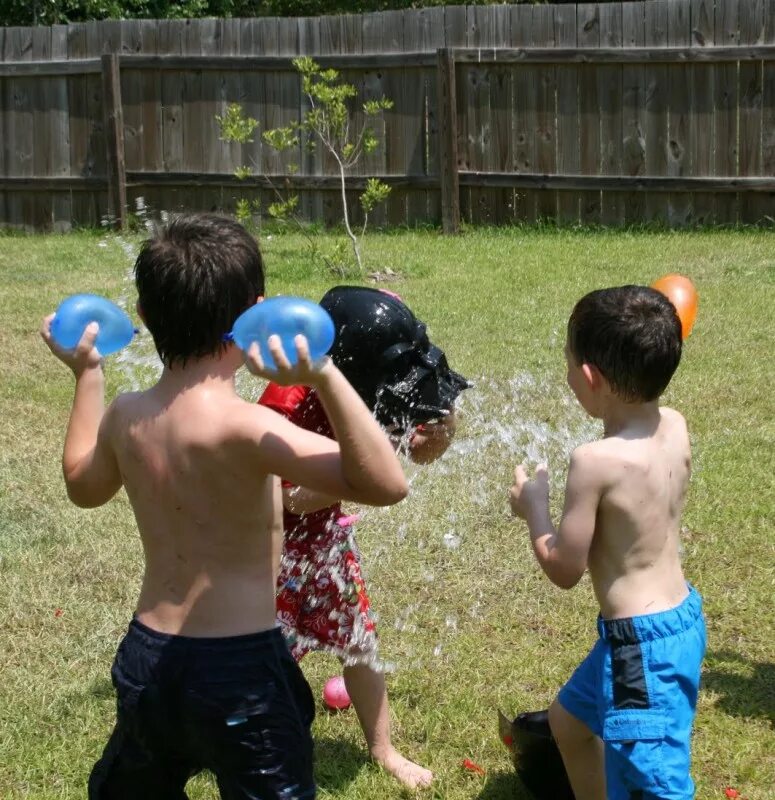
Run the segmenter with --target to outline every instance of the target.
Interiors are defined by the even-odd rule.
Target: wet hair
[[[645,286],[625,285],[591,292],[578,301],[568,322],[568,349],[576,363],[594,365],[607,380],[615,394],[627,402],[648,402],[657,399],[667,387],[680,361],[682,346],[681,322],[674,306],[662,293]]]
[[[236,318],[264,293],[264,276],[262,260],[256,240],[235,220],[213,214],[191,214],[177,217],[143,244],[136,261],[134,271],[140,306],[145,322],[153,337],[158,354],[165,365],[185,364],[187,360],[218,354],[225,346],[224,335],[230,331]]]

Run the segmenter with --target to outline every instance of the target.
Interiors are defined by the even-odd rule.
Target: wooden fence
[[[440,223],[453,232],[461,219],[494,224],[544,219],[612,225],[659,221],[672,225],[774,221],[775,215],[775,0],[648,0],[591,4],[443,7],[338,17],[103,22],[49,27],[0,29],[0,226],[37,230],[97,224],[108,214],[122,221],[141,196],[153,210],[234,209],[237,198],[258,199],[264,206],[276,199],[271,185],[299,191],[304,216],[327,222],[338,220],[338,179],[320,150],[279,154],[261,142],[260,131],[298,120],[306,104],[291,58],[304,53],[339,69],[365,99],[386,96],[396,102],[377,132],[382,146],[360,163],[347,188],[357,216],[357,192],[368,176],[379,176],[394,186],[387,204],[375,214],[378,224]],[[261,123],[254,141],[243,146],[221,142],[215,118],[233,101]],[[252,164],[258,177],[239,182],[232,173],[241,164]]]

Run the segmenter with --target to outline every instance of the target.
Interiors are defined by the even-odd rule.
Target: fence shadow
[[[753,661],[732,650],[721,650],[706,655],[705,668],[702,677],[702,688],[709,689],[719,695],[717,706],[732,716],[755,717],[768,721],[771,727],[775,728],[775,663]]]

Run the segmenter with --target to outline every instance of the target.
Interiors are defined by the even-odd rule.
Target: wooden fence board
[[[585,64],[580,67],[578,75],[579,108],[580,168],[581,173],[587,175],[598,175],[600,171],[600,102],[597,73],[600,67]],[[596,48],[600,46],[600,6],[591,3],[577,5],[577,43],[579,47]],[[580,218],[582,223],[597,224],[601,223],[601,192],[591,191],[581,196]]]
[[[48,121],[51,131],[51,144],[50,167],[51,175],[59,177],[70,175],[70,137],[68,95],[68,78],[60,77],[51,80],[49,92],[49,117]],[[52,211],[52,226],[55,231],[62,232],[70,229],[72,222],[72,199],[70,190],[63,190],[53,194]],[[67,25],[57,25],[51,27],[51,59],[67,59]]]
[[[512,70],[504,65],[488,64],[486,74],[487,87],[489,96],[489,110],[487,116],[488,144],[485,151],[485,160],[491,169],[511,171],[513,158],[513,125],[514,119]],[[493,189],[486,194],[475,194],[472,189],[472,202],[481,212],[483,205],[487,207],[487,222],[497,224],[508,224],[514,221],[514,188]],[[511,46],[511,22],[508,5],[489,7],[491,12],[479,34],[481,42],[491,42],[495,46]]]
[[[765,62],[762,74],[762,175],[775,175],[775,62]],[[775,0],[764,0],[764,41],[768,44],[775,43]],[[761,219],[765,220],[771,225],[775,225],[775,193],[771,193],[767,196],[760,199],[757,216]]]
[[[775,62],[765,62],[763,66],[762,123],[762,145],[761,166],[762,174],[766,176],[775,175]],[[770,225],[775,225],[775,193],[761,196],[756,202],[757,209],[754,216]],[[764,42],[768,44],[775,43],[775,0],[764,0]]]
[[[459,74],[459,82],[463,85],[464,93],[461,109],[463,116],[467,121],[465,139],[464,161],[468,168],[474,170],[483,168],[484,160],[483,130],[486,123],[483,112],[489,103],[489,93],[486,84],[486,74],[481,64],[468,64],[461,67]],[[465,6],[465,47],[478,47],[479,29],[477,25],[477,8]],[[467,218],[472,222],[480,221],[480,195],[478,187],[471,189],[469,193],[469,205]]]
[[[51,175],[54,143],[52,137],[56,111],[55,97],[51,92],[56,90],[55,80],[33,80],[30,87],[32,100],[33,124],[32,175]],[[51,230],[53,223],[53,195],[49,193],[37,193],[31,197],[31,216],[31,230]],[[31,56],[33,60],[44,60],[51,59],[51,28],[38,26],[32,29],[32,52]]]
[[[556,145],[556,65],[548,64],[536,68],[536,131],[535,138],[536,158],[535,162],[537,171],[542,174],[554,174],[557,168]],[[532,39],[535,44],[541,46],[554,46],[554,7],[547,5],[534,5],[532,9]],[[540,220],[554,222],[556,218],[556,193],[549,191],[541,191],[536,196],[536,217]]]
[[[645,66],[634,66],[624,65],[623,70],[622,123],[623,137],[622,174],[629,176],[640,176],[646,174],[645,136],[646,132],[646,90],[647,72]],[[623,41],[626,47],[641,47],[645,45],[644,11],[644,3],[624,3],[622,7]],[[624,196],[624,218],[626,224],[636,225],[644,223],[645,199],[641,194],[636,193]]]
[[[180,171],[183,167],[183,113],[184,73],[180,71],[165,71],[161,74],[162,110],[162,161],[164,170],[171,172]],[[164,20],[159,23],[158,51],[160,55],[182,54],[183,50],[183,36],[186,25],[184,20]],[[156,201],[160,210],[175,211],[180,207],[180,199],[181,193],[176,187],[160,187],[156,195]]]
[[[468,28],[467,25],[467,8],[462,5],[456,6],[444,6],[444,26],[445,44],[447,48],[464,47],[467,45]]]
[[[243,88],[244,73],[228,71],[219,74],[218,93],[216,114],[223,114],[231,103],[239,103],[244,105]],[[219,55],[241,55],[241,36],[239,19],[220,19],[215,44]],[[243,162],[243,146],[238,143],[225,143],[218,140],[218,124],[213,120],[214,130],[210,149],[218,154],[213,168],[219,170],[223,168],[233,170]],[[224,199],[222,195],[219,200],[219,209],[224,207]]]
[[[739,72],[739,176],[760,175],[762,168],[762,120],[763,74],[764,62],[740,63]],[[739,5],[739,25],[740,45],[756,45],[764,43],[765,29],[764,6],[763,0],[749,0]],[[744,193],[738,196],[738,210],[740,223],[760,223],[760,201],[752,196]]]
[[[665,65],[649,65],[645,70],[646,79],[645,102],[646,118],[645,141],[645,174],[653,176],[661,176],[667,174],[667,156],[668,116],[667,97],[669,81],[669,68]],[[666,47],[668,43],[668,7],[671,0],[650,0],[645,5],[645,23],[644,34],[646,46]],[[644,222],[659,222],[664,213],[665,198],[658,195],[646,197]]]
[[[5,176],[10,167],[10,163],[6,153],[7,145],[7,128],[9,124],[9,116],[6,104],[7,100],[6,85],[7,78],[0,76],[0,176]],[[10,227],[6,204],[6,193],[0,189],[0,230]],[[5,51],[6,27],[0,27],[0,59],[5,57]]]
[[[380,149],[384,149],[386,174],[391,175],[406,174],[408,167],[407,161],[412,143],[406,140],[407,131],[404,123],[409,112],[407,105],[408,97],[403,93],[404,85],[404,70],[382,70],[379,74],[383,95],[394,102],[393,108],[382,115],[382,135],[378,137],[380,141]],[[404,10],[382,12],[382,32],[383,38],[381,52],[400,52],[404,50]],[[402,188],[392,190],[384,206],[385,222],[391,226],[405,224],[407,217],[407,192]],[[358,202],[357,217],[361,215],[360,205]]]
[[[121,72],[121,92],[123,107],[125,156],[127,168],[131,170],[143,169],[143,143],[145,136],[143,125],[143,101],[146,88],[144,84],[148,71],[144,70],[134,70],[123,68]],[[137,54],[142,52],[143,45],[140,20],[126,20],[121,27],[121,54]]]
[[[674,65],[669,74],[668,105],[669,109],[667,155],[667,172],[669,176],[680,177],[691,173],[691,168],[689,144],[691,67],[683,65]],[[691,41],[691,8],[687,3],[673,3],[668,5],[668,47],[688,47]],[[672,227],[684,227],[690,224],[693,216],[693,196],[687,193],[682,194],[670,193],[667,198],[667,207],[663,213],[666,222]]]
[[[694,174],[710,175],[714,174],[713,154],[715,129],[714,116],[714,88],[715,70],[713,65],[702,65],[698,64],[691,67],[690,118],[689,138],[692,169]],[[692,47],[700,48],[713,47],[715,35],[714,24],[714,0],[691,0]],[[698,224],[712,224],[715,220],[715,205],[713,196],[703,193],[694,194],[694,222]]]
[[[183,93],[181,109],[182,125],[182,163],[181,168],[185,171],[204,171],[204,132],[214,124],[213,116],[210,112],[212,105],[206,101],[204,93],[206,86],[201,69],[190,69],[183,73],[182,89]],[[183,28],[182,43],[183,53],[189,55],[202,55],[202,20],[189,19]],[[193,188],[179,197],[179,208],[186,211],[198,208],[205,209],[205,196],[201,189]],[[212,73],[207,72],[208,84],[212,79]]]
[[[537,92],[535,67],[527,66],[511,70],[512,76],[512,106],[514,110],[512,124],[513,151],[513,171],[531,173],[536,171],[536,148],[535,137],[537,126],[536,106],[538,97]],[[532,8],[527,5],[510,6],[511,36],[512,46],[529,46],[532,42]],[[531,189],[522,189],[513,193],[514,219],[520,222],[532,222],[536,220],[538,193]]]
[[[295,20],[297,27],[297,51],[318,60],[320,53],[320,28],[317,17],[300,17]],[[305,175],[322,175],[323,167],[324,151],[314,134],[304,132],[299,165],[299,173]],[[299,208],[302,215],[308,219],[322,219],[323,213],[323,201],[320,193],[302,192],[299,196]],[[305,92],[299,92],[299,119],[303,119],[312,106]]]
[[[4,146],[6,155],[7,175],[28,176],[33,174],[33,147],[34,125],[33,100],[34,79],[23,77],[5,79],[5,87],[6,95],[4,104],[6,119],[4,134]],[[34,204],[34,196],[27,192],[13,192],[6,195],[6,214],[11,227],[26,230],[33,230]],[[28,61],[32,60],[32,29],[23,27],[7,27],[5,33],[5,42],[4,51],[6,60]]]
[[[362,69],[345,68],[340,71],[342,78],[355,87],[357,92],[351,122],[354,130],[359,132],[366,119],[361,107],[366,99],[374,99],[368,94],[367,86],[371,86],[373,91],[379,91],[380,85],[374,82],[372,75],[366,75]],[[340,52],[357,56],[363,53],[363,41],[364,33],[363,18],[358,15],[347,15],[340,18]],[[324,223],[329,224],[341,224],[342,212],[341,187],[334,191],[329,191],[324,194]],[[375,158],[380,165],[384,164],[385,148],[383,139],[378,152],[371,156],[362,156],[349,172],[354,176],[363,176],[383,173],[371,171],[371,164]],[[348,208],[354,219],[362,221],[362,208],[355,192],[348,193]],[[380,207],[370,215],[369,224],[384,224],[386,217],[385,207]],[[384,123],[381,119],[378,124],[379,135],[384,137]],[[338,174],[337,169],[332,166],[330,173]]]
[[[162,75],[156,71],[147,71],[143,78],[143,89],[142,116],[143,139],[141,150],[141,158],[144,169],[155,170],[161,169],[163,161],[162,144],[163,139],[162,126],[162,111],[159,100],[162,96]],[[141,26],[141,46],[145,52],[158,52],[159,44],[159,26],[154,20],[143,20]]]
[[[88,98],[87,75],[69,77],[68,83],[69,127],[70,152],[69,156],[70,174],[74,176],[90,177],[92,173],[87,161],[89,139]],[[87,54],[86,25],[80,23],[68,26],[67,41],[68,59],[84,58]],[[76,224],[86,224],[89,214],[90,198],[84,193],[72,193],[72,209],[73,219]]]
[[[598,93],[600,104],[600,175],[620,175],[622,169],[623,139],[621,104],[623,66],[616,64],[597,67]],[[622,47],[622,8],[620,3],[606,3],[599,6],[600,24],[600,45],[607,47]],[[615,192],[603,192],[601,198],[601,224],[608,226],[622,225],[624,219],[624,208],[622,194]]]
[[[465,70],[467,78],[467,89],[466,93],[467,109],[466,114],[472,122],[468,140],[469,154],[468,159],[475,169],[491,170],[497,168],[497,153],[494,139],[498,113],[494,104],[497,100],[497,65],[485,64],[481,65],[468,65]],[[508,45],[508,7],[478,6],[467,8],[467,41],[469,47],[497,47]],[[474,223],[493,224],[498,221],[501,191],[484,188],[472,188],[470,192],[470,219]]]
[[[458,168],[462,169],[467,168],[468,149],[467,145],[468,135],[468,122],[465,112],[466,104],[466,74],[464,68],[456,64],[454,68],[456,73],[455,84],[455,99],[457,144],[454,150],[457,154]],[[466,46],[468,33],[466,10],[466,6],[444,6],[444,22],[445,44],[447,48]],[[470,221],[470,189],[461,187],[459,199],[459,213],[461,220]]]
[[[381,13],[369,13],[362,16],[361,46],[364,54],[381,52],[385,49],[392,50],[391,38],[395,33]],[[371,126],[379,143],[375,151],[361,159],[359,173],[366,175],[388,175],[388,145],[386,141],[388,126],[388,115],[396,113],[394,109],[374,120]],[[362,79],[359,105],[367,100],[377,100],[388,96],[387,88],[384,79],[387,72],[380,67],[366,69]],[[371,224],[378,226],[385,225],[388,219],[388,204],[383,204],[374,209],[370,217]],[[357,211],[355,200],[352,204],[353,212]]]
[[[737,135],[738,97],[738,65],[733,63],[716,65],[714,86],[715,94],[715,111],[714,174],[730,176],[737,174],[738,141]],[[738,0],[726,0],[715,7],[715,40],[717,44],[729,46],[739,44]],[[715,197],[716,220],[734,224],[737,220],[737,197],[729,195]]]
[[[438,105],[438,139],[439,167],[438,171],[443,232],[453,235],[459,231],[461,216],[461,195],[459,182],[458,133],[457,129],[458,117],[456,102],[456,71],[454,59],[449,49],[445,48],[438,51],[437,87]]]
[[[436,152],[436,141],[437,133],[435,117],[436,93],[436,68],[418,67],[407,67],[403,72],[403,93],[407,100],[406,126],[407,166],[410,174],[431,175],[431,154]],[[404,46],[407,51],[425,51],[434,52],[444,45],[443,7],[436,7],[404,12]],[[440,215],[438,192],[407,191],[407,221],[417,223],[438,222]],[[438,162],[435,158],[435,172],[438,172]]]
[[[574,65],[557,65],[557,166],[559,174],[578,174],[580,170],[580,159],[578,123],[578,67]],[[575,47],[577,43],[577,11],[575,5],[562,5],[555,7],[555,42],[558,47]],[[563,224],[576,225],[579,220],[580,193],[566,191],[557,193],[558,223]]]

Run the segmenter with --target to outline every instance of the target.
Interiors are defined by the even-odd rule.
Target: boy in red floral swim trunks
[[[404,784],[412,788],[429,784],[433,773],[403,757],[392,745],[384,674],[377,666],[377,639],[374,618],[361,572],[359,551],[352,531],[356,518],[343,516],[340,499],[284,482],[284,545],[277,590],[277,617],[296,660],[315,649],[336,654],[344,663],[344,679],[373,758]],[[337,334],[331,357],[381,423],[392,434],[397,447],[404,440],[409,457],[417,463],[430,463],[445,452],[455,432],[454,400],[469,383],[448,367],[444,353],[429,342],[424,326],[397,296],[371,288],[345,286],[331,289],[320,302],[333,318]],[[259,401],[305,429],[333,438],[334,434],[314,390],[300,386],[285,387],[270,383]]]

